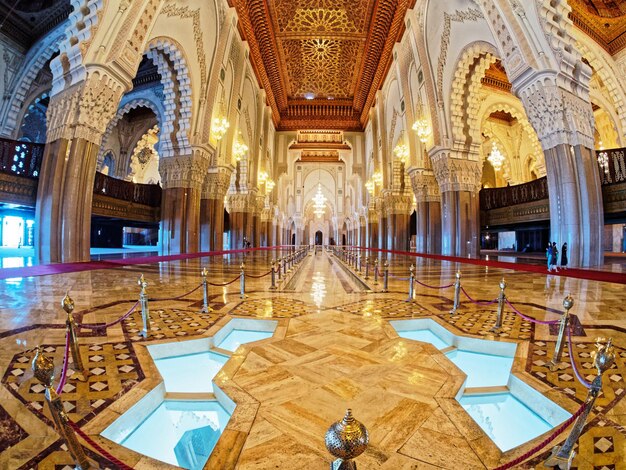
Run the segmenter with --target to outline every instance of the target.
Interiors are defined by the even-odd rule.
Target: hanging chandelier
[[[598,163],[601,169],[604,171],[605,175],[608,175],[610,171],[609,168],[609,162],[608,153],[606,152],[599,152],[597,156]]]
[[[233,143],[233,154],[237,162],[241,161],[242,159],[246,154],[248,150],[248,146],[244,143],[240,136],[238,136]]]
[[[406,164],[408,160],[410,155],[410,151],[408,145],[404,141],[404,129],[399,136],[398,142],[393,151],[397,158],[404,164]]]
[[[321,187],[321,183],[318,183],[317,191],[315,195],[312,200],[313,200],[314,213],[319,219],[323,216],[325,212],[326,198],[322,193]]]
[[[427,119],[423,118],[419,119],[413,124],[412,129],[416,132],[419,139],[422,143],[426,143],[431,133],[431,130]]]
[[[365,186],[367,190],[370,194],[373,194],[375,189],[375,183],[373,179],[369,179],[365,184]]]
[[[492,149],[490,153],[487,158],[493,167],[495,171],[499,171],[501,169],[505,159],[504,155],[500,151],[494,141],[492,144]]]
[[[218,106],[218,115],[212,119],[211,133],[215,140],[219,141],[223,138],[227,131],[230,125],[225,115],[225,110],[223,98],[222,98]]]
[[[382,172],[378,171],[377,171],[373,173],[372,178],[372,179],[376,185],[382,185],[383,177]]]
[[[265,182],[265,190],[266,194],[268,194],[272,191],[275,186],[275,182],[271,179],[268,178]]]

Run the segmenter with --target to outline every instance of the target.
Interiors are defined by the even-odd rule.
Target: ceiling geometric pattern
[[[626,1],[622,0],[567,0],[572,9],[570,17],[575,25],[592,38],[610,54],[615,54],[626,47]]]
[[[260,84],[266,91],[274,122],[279,130],[308,129],[322,128],[327,129],[362,130],[367,119],[369,109],[391,63],[392,47],[404,31],[404,15],[416,0],[228,0],[238,11],[240,32],[250,46],[250,56]]]

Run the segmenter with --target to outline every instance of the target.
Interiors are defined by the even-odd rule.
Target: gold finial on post
[[[369,440],[368,432],[365,426],[354,418],[352,414],[351,409],[347,409],[346,413],[343,419],[332,424],[326,433],[325,438],[325,443],[327,450],[337,459],[329,465],[331,470],[356,470],[357,466],[353,459],[360,455],[366,450]]]
[[[450,312],[451,315],[456,314],[458,308],[460,303],[461,280],[461,271],[458,269],[455,275],[454,291],[454,295],[453,306]]]
[[[563,306],[565,310],[560,320],[560,323],[558,335],[553,356],[551,360],[548,364],[549,369],[552,371],[558,370],[565,342],[565,333],[568,331],[570,315],[570,309],[574,306],[574,301],[570,293],[563,299]]]
[[[38,345],[35,349],[35,355],[31,364],[34,376],[45,388],[44,396],[55,427],[60,436],[64,440],[69,452],[73,459],[77,468],[85,470],[93,468],[98,468],[98,466],[88,459],[83,448],[78,441],[73,429],[69,426],[69,418],[65,412],[61,399],[52,386],[54,375],[54,362],[42,352]]]
[[[67,315],[66,322],[66,334],[68,335],[70,343],[70,350],[72,357],[75,371],[72,378],[85,382],[89,374],[88,369],[85,367],[80,354],[80,345],[78,339],[76,323],[72,313],[75,307],[75,303],[69,295],[69,291],[67,291],[61,302],[61,306]]]
[[[143,326],[142,330],[140,334],[145,338],[148,338],[151,330],[149,310],[148,303],[148,296],[146,290],[148,284],[145,280],[142,272],[138,280],[138,284],[140,287],[139,303],[140,301],[142,320]]]

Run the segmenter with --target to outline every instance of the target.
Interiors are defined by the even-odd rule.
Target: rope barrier
[[[271,274],[272,270],[269,270],[269,271],[261,275],[258,275],[246,274],[246,277],[255,278],[262,278],[270,274]]]
[[[77,327],[95,330],[102,329],[106,329],[119,323],[127,318],[132,314],[139,304],[139,301],[136,301],[134,305],[122,316],[118,319],[111,322],[103,325],[93,324],[87,324],[77,323]]]
[[[473,303],[477,305],[487,306],[495,303],[498,302],[498,298],[494,299],[493,301],[485,302],[475,300],[471,297],[470,296],[464,288],[465,287],[461,287],[461,289],[465,296]]]
[[[512,305],[508,299],[505,299],[506,304],[517,314],[527,321],[534,323],[548,325],[557,324],[561,321],[559,320],[549,320],[551,321],[543,320],[539,320],[525,315]]]
[[[428,285],[419,281],[420,280],[415,279],[415,282],[420,285],[428,288],[435,289],[446,289],[455,285],[454,283],[448,285],[440,286],[434,286]]]
[[[83,432],[77,424],[72,421],[68,419],[68,423],[71,428],[85,441],[99,453],[117,468],[123,470],[133,470],[133,468],[127,465],[112,455],[89,437],[86,433]]]
[[[569,356],[571,365],[576,377],[582,385],[588,389],[591,389],[591,384],[584,379],[578,370],[573,357],[573,353],[571,337],[571,326],[567,328],[567,335],[569,352]]]
[[[584,402],[577,411],[566,421],[552,434],[539,444],[521,456],[509,462],[494,469],[495,470],[506,470],[512,468],[526,460],[548,445],[551,442],[562,433],[582,414],[585,409],[586,405]]]
[[[225,283],[220,283],[220,284],[208,282],[206,283],[212,286],[220,287],[224,287],[229,285],[240,279],[241,275],[239,275],[233,279],[232,280]]]
[[[203,285],[201,282],[199,285],[190,291],[181,295],[175,297],[165,298],[149,298],[148,301],[162,301],[175,300],[179,300],[193,293],[202,287]]]
[[[67,379],[67,374],[69,366],[70,337],[69,332],[66,332],[66,339],[65,346],[63,363],[61,375],[59,383],[55,392],[60,395],[66,383]]]

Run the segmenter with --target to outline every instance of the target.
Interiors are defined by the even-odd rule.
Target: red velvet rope
[[[468,299],[473,303],[477,305],[485,306],[490,305],[497,302],[498,300],[497,298],[492,301],[487,302],[483,302],[475,300],[471,297],[469,295],[466,290],[462,287],[461,286],[461,290]]]
[[[67,379],[67,373],[69,365],[70,338],[69,332],[66,331],[66,338],[63,363],[61,377],[58,385],[56,391],[56,393],[60,395],[66,383]]]
[[[435,289],[446,289],[455,285],[454,283],[446,285],[440,286],[434,286],[428,285],[419,281],[420,280],[415,279],[415,282],[420,285],[428,288]]]
[[[177,300],[182,299],[182,298],[187,296],[193,293],[202,287],[203,285],[201,282],[199,285],[190,291],[181,295],[175,297],[167,298],[150,298],[147,300],[152,301],[158,301]]]
[[[84,328],[96,330],[97,329],[105,329],[119,323],[129,317],[137,307],[140,301],[136,301],[135,303],[126,313],[116,320],[109,323],[103,325],[91,324],[86,324],[76,323],[80,328]]]
[[[573,357],[573,353],[571,337],[571,326],[568,325],[567,337],[568,341],[568,345],[570,361],[572,368],[576,376],[580,383],[588,389],[591,389],[591,384],[584,379],[578,370]]]
[[[524,319],[533,323],[548,325],[554,324],[558,324],[560,320],[556,320],[548,321],[540,320],[527,316],[522,313],[510,303],[508,299],[505,299],[505,301],[510,308],[517,314]]]
[[[216,283],[212,283],[207,281],[208,284],[212,286],[220,287],[224,287],[229,285],[241,278],[241,274],[239,275],[230,281],[223,283],[218,284]]]
[[[271,274],[272,270],[269,270],[269,271],[261,275],[258,275],[246,274],[246,277],[255,278],[262,278],[270,274]]]
[[[579,417],[583,412],[586,406],[584,402],[577,411],[566,421],[552,434],[539,444],[521,456],[509,462],[494,469],[495,470],[507,470],[523,462],[545,447],[557,437]]]
[[[132,467],[127,465],[112,455],[104,449],[98,444],[90,438],[87,434],[82,431],[78,425],[70,420],[67,421],[71,428],[92,447],[105,458],[111,462],[117,469],[126,470],[133,470]]]

